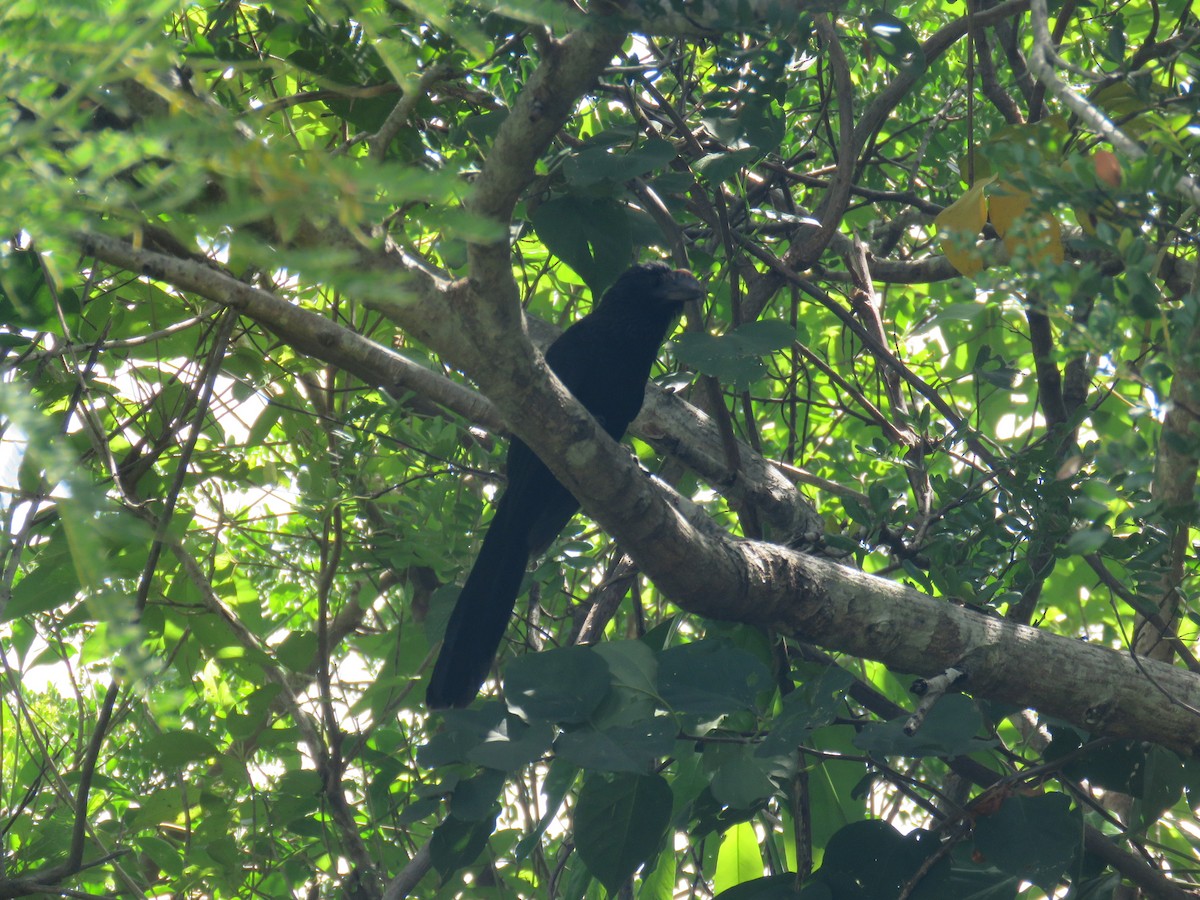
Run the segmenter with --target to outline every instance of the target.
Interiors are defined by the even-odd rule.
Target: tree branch
[[[691,524],[641,473],[635,461],[603,432],[539,361],[519,401],[499,404],[516,433],[537,451],[593,518],[615,537],[657,586],[686,610],[706,617],[775,627],[824,647],[879,661],[900,672],[931,676],[953,665],[969,673],[967,689],[978,696],[1032,707],[1096,733],[1151,740],[1188,754],[1200,743],[1200,679],[1182,669],[1009,622],[934,599],[901,585],[772,544],[737,540]]]

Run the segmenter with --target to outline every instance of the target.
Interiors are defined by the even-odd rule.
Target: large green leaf
[[[829,886],[838,900],[868,900],[898,896],[930,858],[939,855],[940,843],[936,835],[917,831],[904,835],[887,823],[872,820],[852,823],[839,830],[829,841],[821,868],[816,874],[817,880]],[[922,899],[961,896],[941,892],[938,885],[949,876],[949,859],[942,858],[918,880],[913,897]]]
[[[701,716],[712,716],[753,708],[758,695],[771,687],[770,675],[765,666],[752,654],[724,640],[704,640],[669,648],[659,653],[658,684],[659,694],[668,707],[677,712]]]
[[[553,722],[574,723],[586,721],[604,699],[610,684],[609,669],[604,659],[587,647],[568,647],[519,656],[507,665],[505,672],[505,697],[510,706],[525,716]]]
[[[1056,884],[1060,875],[1078,852],[1082,844],[1082,821],[1078,812],[1072,809],[1070,798],[1060,792],[1035,796],[1011,795],[994,814],[979,817],[975,826],[975,847],[985,860],[1005,872],[1033,882],[1046,890]]]
[[[555,198],[540,204],[530,216],[539,237],[549,250],[573,268],[588,285],[596,298],[633,262],[633,245],[628,216],[623,206],[616,199],[581,195],[569,195]]]
[[[767,370],[761,358],[789,346],[795,338],[795,331],[785,322],[769,319],[748,323],[720,336],[691,331],[685,332],[676,338],[676,354],[680,361],[735,388],[745,388],[765,375]]]
[[[612,776],[592,775],[585,780],[576,808],[574,821],[576,846],[590,873],[613,894],[631,877],[640,866],[654,855],[667,832],[672,802],[671,790],[664,778],[657,775],[616,774]]]
[[[902,716],[885,723],[872,723],[866,726],[855,739],[855,745],[870,752],[882,755],[933,756],[951,757],[968,754],[991,747],[994,742],[976,738],[983,725],[982,718],[974,702],[963,695],[953,694],[941,698],[929,713],[916,732],[910,736],[904,732],[908,717]]]

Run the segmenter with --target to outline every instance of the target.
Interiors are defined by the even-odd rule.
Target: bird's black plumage
[[[425,698],[429,708],[461,707],[470,703],[485,679],[511,615],[524,572],[532,556],[545,550],[578,509],[578,502],[525,443],[513,437],[507,457],[507,485],[494,514],[480,550],[451,615]],[[544,354],[549,367],[612,438],[619,440],[643,404],[646,381],[663,340],[685,302],[704,295],[699,282],[686,270],[673,270],[659,262],[631,267],[607,290],[592,312],[566,330]]]

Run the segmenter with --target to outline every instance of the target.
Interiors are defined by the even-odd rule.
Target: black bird
[[[579,504],[527,445],[513,436],[507,456],[507,482],[475,562],[450,617],[426,695],[428,708],[464,707],[472,701],[488,673],[514,607],[520,585],[531,556],[543,552],[576,512]],[[611,437],[619,441],[642,406],[646,382],[661,345],[685,301],[702,298],[703,288],[692,274],[657,262],[634,266],[622,274],[606,292],[591,313],[574,324],[550,345],[545,355],[549,367]]]

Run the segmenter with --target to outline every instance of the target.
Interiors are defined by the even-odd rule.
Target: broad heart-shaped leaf
[[[700,332],[685,332],[676,339],[676,355],[679,360],[705,374],[711,375],[731,387],[744,389],[767,374],[761,357],[789,346],[795,338],[795,332],[789,324],[780,320],[762,320],[745,324],[723,335],[715,336]]]
[[[873,900],[897,897],[918,872],[923,872],[911,896],[915,900],[990,896],[966,890],[950,891],[951,867],[949,858],[942,858],[926,871],[922,871],[929,858],[940,852],[941,844],[936,835],[918,830],[903,835],[890,825],[878,820],[867,820],[852,823],[838,830],[829,840],[821,867],[813,878],[815,882],[827,884],[837,900]]]
[[[474,861],[487,845],[487,841],[495,830],[495,817],[473,820],[461,820],[450,814],[434,830],[430,843],[431,859],[435,869],[445,878]]]
[[[996,179],[995,174],[985,179],[980,179],[959,198],[940,212],[935,218],[933,223],[938,230],[939,242],[944,253],[955,269],[965,276],[971,277],[982,271],[985,266],[983,258],[975,246],[975,241],[987,220],[987,202],[984,192],[986,187]]]
[[[678,729],[673,717],[657,716],[638,723],[601,730],[589,728],[562,734],[555,743],[558,758],[585,769],[601,771],[643,773],[649,771],[654,762],[672,751]]]
[[[975,849],[991,864],[1005,872],[1031,881],[1051,894],[1061,875],[1082,844],[1082,823],[1078,812],[1072,811],[1070,799],[1061,792],[1029,797],[1017,795],[1009,797],[994,815],[978,817],[975,828]]]
[[[659,655],[658,688],[661,698],[675,712],[704,716],[719,715],[752,708],[757,694],[771,687],[770,675],[766,668],[755,656],[725,640],[709,639],[666,649]]]
[[[907,717],[902,716],[885,723],[866,725],[853,741],[856,747],[879,755],[930,756],[952,757],[979,751],[994,745],[994,741],[979,740],[975,736],[982,728],[982,718],[973,701],[960,694],[944,696],[932,709],[918,731],[910,736],[903,733]]]
[[[543,203],[532,213],[531,219],[540,239],[551,252],[569,265],[588,284],[595,300],[632,262],[633,246],[628,213],[615,199],[603,197],[599,198],[572,194],[554,198]]]
[[[576,646],[523,655],[515,659],[506,667],[504,681],[505,699],[510,707],[528,718],[553,722],[578,723],[586,721],[608,692],[611,679],[607,665],[602,657],[589,648]]]
[[[653,139],[626,153],[610,152],[609,148],[598,146],[586,148],[567,159],[563,168],[568,182],[577,187],[588,187],[604,181],[620,184],[665,166],[675,158],[677,152],[671,142],[664,139]]]
[[[580,856],[591,874],[613,895],[638,868],[656,853],[669,825],[672,803],[671,790],[665,779],[657,775],[619,774],[611,777],[592,775],[586,779],[580,792],[575,814],[575,843]]]

